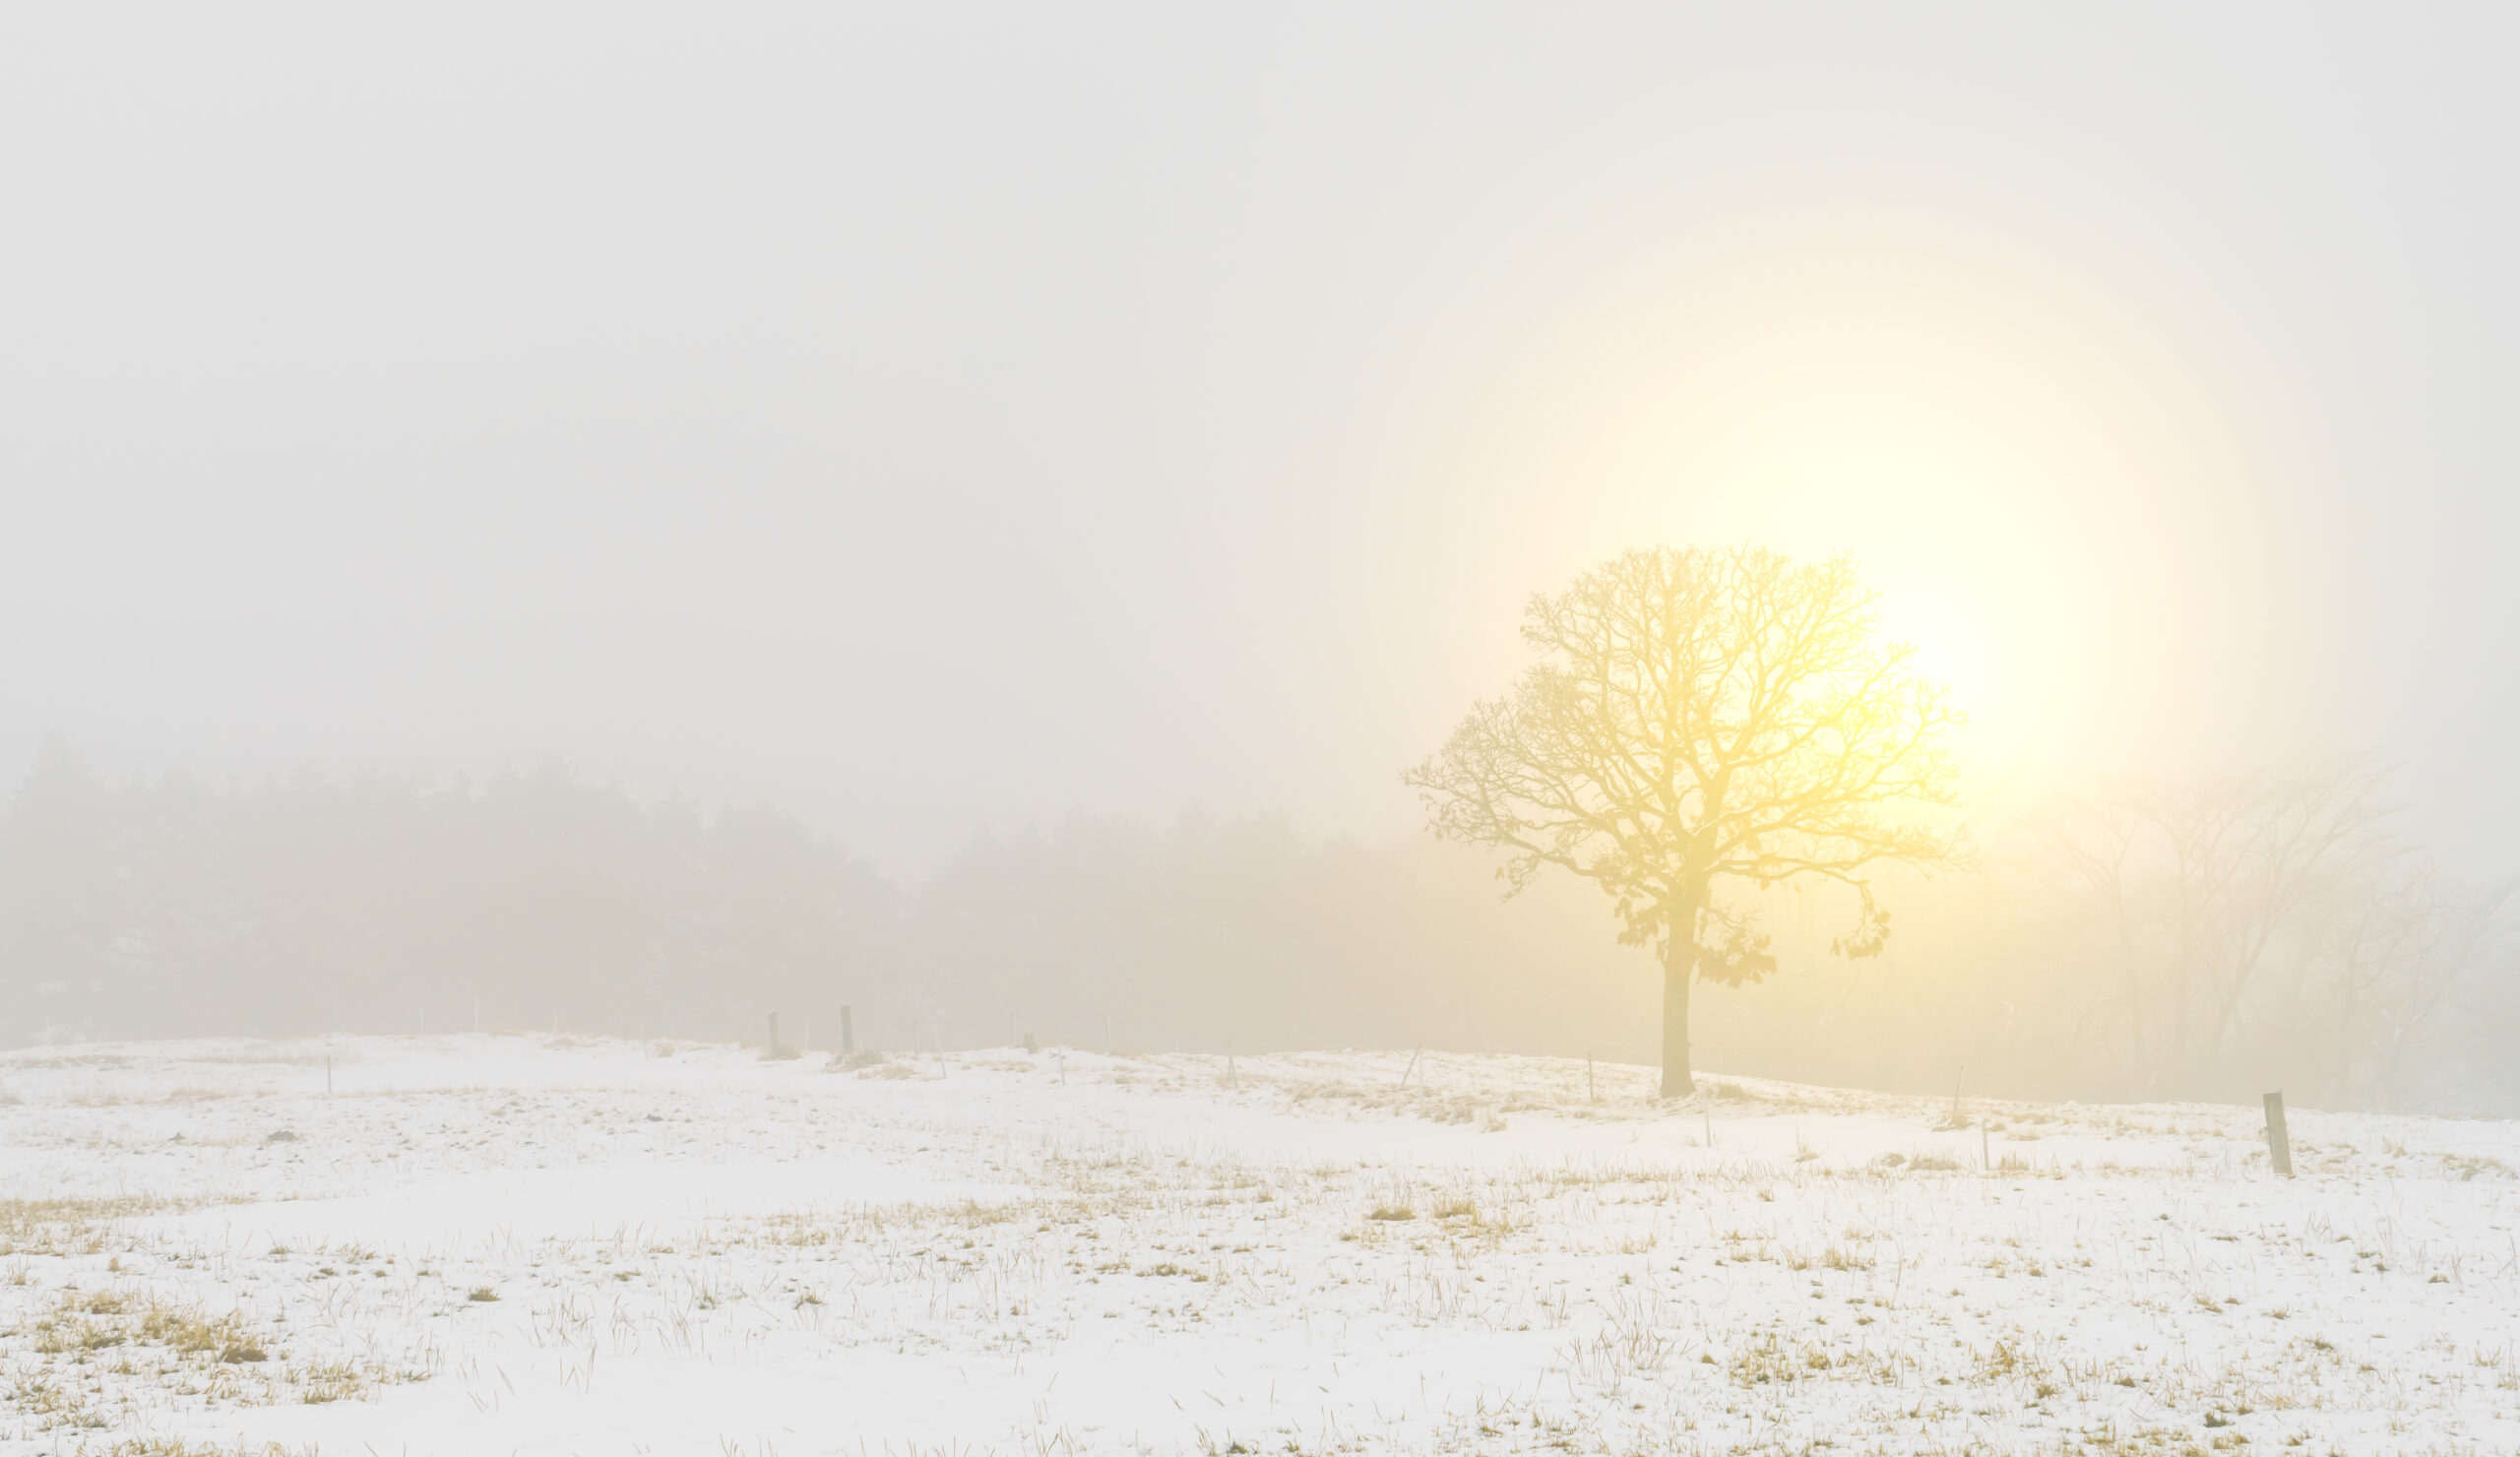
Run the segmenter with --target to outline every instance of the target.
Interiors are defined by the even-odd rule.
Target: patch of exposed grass
[[[108,1198],[0,1198],[0,1257],[28,1254],[61,1256],[102,1253],[115,1223],[134,1218],[172,1212],[181,1207],[175,1201],[139,1195]]]

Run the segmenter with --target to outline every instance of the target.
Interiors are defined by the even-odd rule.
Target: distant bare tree
[[[2437,1069],[2455,1037],[2446,1014],[2508,941],[2510,928],[2502,913],[2509,892],[2473,893],[2450,882],[2435,866],[2389,865],[2330,899],[2306,941],[2310,971],[2297,1000],[2300,1009],[2323,1024],[2334,1057],[2326,1098],[2330,1107],[2402,1111],[2446,1089],[2430,1088],[2420,1074]]]
[[[2158,1097],[2233,1091],[2221,1068],[2245,1047],[2258,1047],[2272,1070],[2295,1067],[2304,1079],[2325,1075],[2329,1098],[2393,1103],[2403,1095],[2406,1048],[2496,938],[2498,898],[2468,898],[2409,858],[2407,848],[2385,831],[2384,771],[2349,762],[2301,773],[2262,773],[2183,786],[2127,786],[2072,802],[2047,823],[2048,874],[2081,899],[2093,971],[2083,1026],[2132,1092]]]
[[[1688,1010],[1691,977],[1756,982],[1776,967],[1754,914],[1720,898],[1725,883],[1764,886],[1801,875],[1840,881],[1860,894],[1861,918],[1832,948],[1853,957],[1876,954],[1888,932],[1888,915],[1874,903],[1868,874],[1887,861],[1935,868],[1961,862],[1957,833],[1926,811],[1954,803],[1956,771],[1946,738],[1962,721],[1945,689],[1911,670],[1912,649],[1878,641],[1876,601],[1847,557],[1804,566],[1763,549],[1632,551],[1529,603],[1522,635],[1539,658],[1511,695],[1479,703],[1438,752],[1403,776],[1421,795],[1438,836],[1508,852],[1499,874],[1518,892],[1547,863],[1591,879],[1615,900],[1624,943],[1654,946],[1664,966],[1663,1095],[1691,1092]]]

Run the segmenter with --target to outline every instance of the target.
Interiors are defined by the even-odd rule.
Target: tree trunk
[[[1666,950],[1662,1039],[1662,1074],[1661,1097],[1671,1098],[1690,1096],[1695,1092],[1690,1059],[1689,1019],[1690,981],[1694,971],[1695,953],[1694,937],[1674,935]]]

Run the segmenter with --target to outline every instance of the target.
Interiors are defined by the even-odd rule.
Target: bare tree
[[[2391,864],[2358,880],[2325,903],[2306,939],[2308,967],[2294,1001],[2304,1016],[2323,1024],[2335,1055],[2328,1091],[2329,1107],[2404,1111],[2426,1101],[2425,1073],[2438,1073],[2454,1035],[2445,1015],[2508,941],[2510,927],[2502,913],[2509,889],[2478,894],[2456,885],[2430,864]],[[2434,1086],[2430,1094],[2453,1093],[2458,1089]]]
[[[2286,1019],[2275,1009],[2252,1016],[2252,1002],[2283,997],[2298,1011],[2357,933],[2371,947],[2397,917],[2379,890],[2404,848],[2380,829],[2389,809],[2378,792],[2386,772],[2352,762],[2299,773],[2261,773],[2194,784],[2123,786],[2071,803],[2047,824],[2049,873],[2084,901],[2100,932],[2083,948],[2095,964],[2087,1021],[2125,1078],[2147,1096],[2183,1096],[2204,1092],[2236,1045]],[[2339,919],[2359,903],[2359,933]]]
[[[1961,862],[1958,834],[1930,809],[1954,803],[1956,771],[1946,738],[1962,721],[1945,688],[1912,671],[1912,648],[1878,641],[1876,600],[1845,556],[1807,566],[1762,549],[1631,551],[1530,602],[1522,634],[1539,659],[1510,696],[1480,702],[1439,752],[1403,776],[1421,794],[1435,834],[1508,852],[1499,873],[1513,894],[1549,863],[1593,880],[1615,901],[1623,942],[1654,947],[1664,965],[1663,1095],[1691,1092],[1688,1011],[1690,980],[1758,981],[1776,968],[1754,912],[1722,898],[1727,884],[1762,887],[1801,875],[1852,885],[1861,897],[1858,923],[1832,948],[1855,957],[1878,953],[1889,921],[1872,897],[1869,873],[1888,861],[1932,868]]]

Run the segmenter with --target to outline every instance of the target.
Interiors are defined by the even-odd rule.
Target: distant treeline
[[[1051,1044],[1144,1051],[1427,1046],[1653,1060],[1659,973],[1646,951],[1615,945],[1606,902],[1572,879],[1545,879],[1510,903],[1480,855],[1415,838],[1374,846],[1306,840],[1279,821],[1188,818],[1166,830],[1080,816],[1040,832],[976,838],[917,882],[904,885],[781,810],[649,801],[551,765],[471,781],[380,773],[215,788],[178,774],[108,783],[56,742],[0,809],[0,1035],[8,1040],[521,1030],[760,1042],[775,1011],[786,1042],[836,1050],[847,1006],[861,1049]],[[1886,956],[1848,963],[1827,950],[1849,908],[1821,892],[1771,891],[1759,902],[1781,972],[1762,986],[1701,988],[1696,1031],[1702,1068],[1904,1091],[2105,1100],[2248,1097],[2280,1087],[2307,1106],[2520,1112],[2520,990],[2501,897],[2463,886],[2388,836],[2375,775],[2345,770],[2099,793],[1983,832],[1983,870],[1886,889],[1895,926]]]
[[[759,1041],[777,1011],[784,1041],[836,1049],[848,1006],[859,1047],[1004,1045],[1024,1039],[1125,1050],[1439,1045],[1639,1056],[1651,1045],[1650,982],[1601,934],[1574,945],[1537,906],[1504,906],[1474,857],[1433,845],[1311,845],[1278,822],[1188,819],[1166,831],[1083,818],[1011,838],[979,837],[910,888],[776,808],[649,803],[552,765],[472,781],[374,773],[337,780],[309,774],[220,790],[181,775],[109,784],[54,743],[0,815],[0,1012],[15,1040],[494,1029]]]

